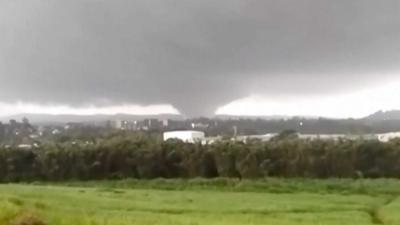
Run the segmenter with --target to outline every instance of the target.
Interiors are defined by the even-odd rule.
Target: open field
[[[36,184],[32,185],[12,184],[0,185],[0,225],[39,225],[43,224],[54,225],[95,225],[99,224],[106,225],[134,224],[143,225],[237,225],[241,224],[264,225],[290,225],[294,224],[307,225],[342,225],[346,224],[359,225],[377,224],[400,225],[400,207],[399,188],[400,182],[393,180],[371,180],[360,182],[345,180],[316,181],[318,180],[298,181],[289,180],[253,181],[231,181],[227,180],[207,181],[169,181],[165,180],[153,181],[116,181],[58,184]],[[276,189],[280,185],[281,191]]]

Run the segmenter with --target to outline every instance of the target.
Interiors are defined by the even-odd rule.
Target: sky
[[[189,116],[209,116],[214,114],[251,115],[314,115],[330,117],[362,117],[379,110],[400,109],[400,60],[400,2],[396,0],[231,0],[75,0],[63,1],[41,0],[0,0],[0,116],[21,113],[78,114],[104,114],[125,113],[136,114],[179,113]]]

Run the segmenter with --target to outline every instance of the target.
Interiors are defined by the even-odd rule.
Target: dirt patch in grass
[[[9,222],[8,225],[47,225],[41,218],[37,216],[32,213],[22,213]]]

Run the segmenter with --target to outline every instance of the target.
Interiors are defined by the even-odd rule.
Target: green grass
[[[379,216],[384,222],[384,224],[392,225],[396,225],[400,224],[400,197],[396,196],[398,197],[395,197],[389,201],[379,210]]]
[[[324,194],[334,193],[347,194],[385,195],[400,195],[400,180],[394,179],[340,179],[334,178],[322,180],[315,179],[293,178],[271,178],[255,180],[245,180],[221,178],[209,179],[198,178],[196,179],[160,179],[146,180],[132,179],[116,180],[94,181],[76,181],[56,183],[46,183],[36,182],[31,184],[39,185],[48,184],[60,186],[83,187],[97,187],[131,189],[182,190],[209,190],[235,192],[251,192],[274,193],[289,193],[308,192]]]
[[[61,184],[8,184],[0,185],[0,225],[98,225],[236,225],[242,224],[261,225],[342,225],[348,224],[357,225],[383,224],[400,225],[400,201],[398,197],[400,189],[396,189],[400,182],[395,180],[370,180],[361,182],[348,180],[289,180],[250,181],[220,180],[164,180],[142,181],[133,180],[119,181],[85,182],[72,182]],[[154,184],[160,184],[159,189]],[[276,190],[280,186],[282,191]]]

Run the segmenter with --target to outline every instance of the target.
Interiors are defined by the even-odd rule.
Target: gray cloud
[[[188,115],[209,114],[220,105],[255,92],[271,96],[288,95],[328,94],[363,87],[396,78],[400,68],[400,2],[396,0],[284,0],[280,1],[266,0],[148,0],[144,1],[120,0],[76,0],[62,1],[40,0],[25,1],[21,0],[2,0],[0,4],[0,101],[22,101],[79,105],[89,103],[104,104],[135,103],[143,104],[170,103]]]

